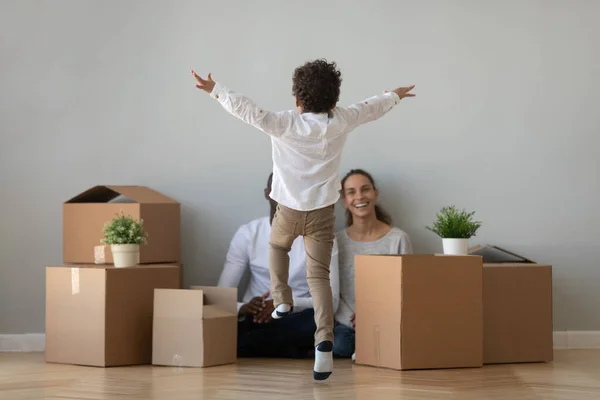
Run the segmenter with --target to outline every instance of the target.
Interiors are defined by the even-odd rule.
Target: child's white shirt
[[[301,211],[311,211],[334,204],[339,199],[341,186],[339,172],[342,151],[349,133],[359,126],[382,117],[401,99],[395,92],[387,92],[347,107],[336,107],[329,113],[300,113],[296,110],[274,112],[262,109],[247,97],[232,91],[217,82],[211,94],[229,113],[269,135],[272,142],[273,174],[272,190],[269,196],[275,201],[289,208]]]

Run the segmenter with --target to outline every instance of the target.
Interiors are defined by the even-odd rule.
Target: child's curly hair
[[[341,73],[338,69],[335,62],[330,63],[323,59],[311,61],[295,69],[293,76],[293,82],[292,93],[298,100],[304,112],[321,113],[328,112],[335,107],[339,99],[341,83],[342,82]]]

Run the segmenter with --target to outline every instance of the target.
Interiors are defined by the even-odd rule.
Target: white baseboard
[[[554,349],[600,349],[600,331],[554,331]]]
[[[600,349],[600,331],[554,331],[553,335],[554,349]],[[20,334],[4,335],[0,334],[0,352],[43,352],[45,347],[45,334]]]
[[[45,347],[45,334],[0,334],[0,352],[43,352]]]
[[[567,336],[568,332],[566,331],[554,331],[553,334],[553,345],[554,349],[567,349],[567,343],[568,345]]]

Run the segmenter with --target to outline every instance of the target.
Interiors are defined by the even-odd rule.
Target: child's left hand
[[[192,70],[191,73],[192,75],[195,79],[197,81],[196,88],[203,90],[208,93],[210,93],[213,91],[215,84],[216,83],[212,80],[211,73],[208,74],[208,76],[207,80],[205,80],[200,77]]]

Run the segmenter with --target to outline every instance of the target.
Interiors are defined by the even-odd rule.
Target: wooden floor
[[[409,371],[400,372],[353,365],[350,361],[336,360],[334,373],[327,382],[312,381],[312,363],[308,360],[241,360],[235,365],[202,369],[187,369],[146,366],[108,369],[52,364],[46,364],[39,353],[0,353],[0,400],[44,399],[65,400],[80,399],[113,400],[156,399],[162,400],[235,399],[261,400],[276,399],[316,399],[405,400],[422,399],[491,399],[504,400],[539,399],[600,400],[600,350],[564,350],[555,352],[555,362],[546,364],[487,366],[480,369]]]

